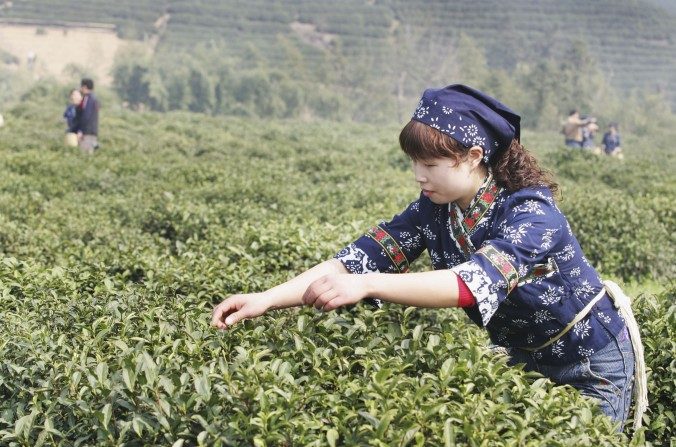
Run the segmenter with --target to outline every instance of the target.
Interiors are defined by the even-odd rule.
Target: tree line
[[[543,129],[553,128],[570,108],[576,108],[613,119],[628,122],[639,132],[651,124],[645,113],[670,115],[668,99],[658,92],[638,91],[622,95],[610,85],[585,44],[580,41],[571,43],[562,57],[543,57],[535,63],[520,62],[510,69],[489,68],[483,49],[469,36],[461,34],[450,44],[426,34],[418,35],[404,29],[397,33],[396,40],[379,51],[359,58],[347,56],[339,45],[318,55],[301,51],[301,45],[281,36],[277,38],[276,50],[280,53],[274,60],[268,58],[253,44],[248,45],[244,54],[237,58],[225,56],[225,43],[211,42],[200,44],[193,50],[151,53],[142,45],[131,45],[117,56],[113,70],[114,90],[131,108],[161,111],[178,110],[259,118],[309,118],[350,120],[379,123],[405,120],[424,88],[462,82],[487,91],[522,113],[525,126]]]

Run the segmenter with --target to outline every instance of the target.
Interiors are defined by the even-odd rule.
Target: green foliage
[[[213,43],[199,45],[191,52],[176,52],[151,59],[146,49],[133,47],[119,55],[113,70],[114,86],[120,97],[134,108],[145,107],[160,111],[180,109],[198,112],[267,118],[309,117],[379,123],[406,120],[421,91],[432,85],[444,85],[451,79],[469,84],[501,98],[524,116],[523,125],[540,129],[558,128],[566,111],[575,106],[588,111],[600,110],[613,120],[627,123],[627,129],[644,134],[664,125],[664,116],[670,116],[670,111],[662,95],[637,93],[620,105],[615,92],[606,82],[584,44],[579,42],[572,46],[563,60],[542,58],[536,65],[520,64],[513,70],[489,69],[483,51],[474,40],[463,33],[451,47],[438,38],[425,34],[419,36],[404,32],[396,35],[394,48],[383,46],[383,52],[391,62],[382,77],[373,77],[373,66],[380,62],[369,58],[357,64],[340,55],[327,57],[310,70],[304,56],[293,42],[282,39],[283,51],[290,55],[289,62],[274,69],[258,54],[255,46],[249,45],[245,62],[226,58],[228,45]],[[439,65],[429,66],[425,61],[436,58],[441,51],[450,54]],[[396,101],[392,93],[396,89]]]
[[[625,149],[633,151],[630,160],[622,161],[604,156],[598,156],[586,151],[574,151],[560,148],[543,159],[557,174],[562,186],[562,198],[560,206],[566,214],[587,258],[603,273],[626,279],[673,278],[676,273],[676,247],[673,230],[676,224],[672,204],[676,183],[670,173],[674,166],[674,157],[666,148],[672,132],[666,132],[658,136],[636,140],[630,137],[625,140]]]
[[[14,64],[14,65],[18,65],[20,61],[17,57],[6,51],[2,49],[0,49],[0,63],[7,65]]]
[[[150,55],[146,49],[139,45],[132,45],[117,54],[114,66],[112,70],[113,82],[113,87],[119,96],[121,100],[127,102],[132,108],[137,108],[142,104],[146,104],[160,110],[162,102],[151,96],[150,74],[151,68],[151,64]]]
[[[595,105],[603,98],[599,96],[607,86],[595,61],[591,56],[586,45],[580,41],[576,41],[561,58],[544,58],[534,64],[521,63],[517,68],[515,76],[523,91],[527,93],[528,100],[521,110],[524,117],[524,124],[542,129],[549,129],[558,127],[558,117],[564,115],[569,110],[575,108],[588,111],[595,110]]]
[[[571,105],[554,103],[561,97],[574,101],[576,94],[584,101],[573,105],[599,104],[598,96],[613,97],[604,89],[594,90],[597,79],[580,82],[592,61],[623,99],[635,90],[661,92],[667,104],[676,105],[676,92],[672,87],[676,81],[676,44],[673,8],[663,9],[654,5],[658,0],[571,0],[566,3],[525,0],[479,0],[472,2],[434,2],[403,0],[321,2],[289,0],[273,2],[268,0],[230,1],[201,0],[189,2],[175,1],[90,0],[85,7],[75,0],[34,0],[13,2],[12,7],[0,9],[0,17],[62,21],[100,22],[114,24],[120,36],[127,39],[157,40],[159,54],[189,53],[202,43],[224,42],[221,57],[238,62],[236,68],[287,71],[295,79],[326,83],[327,75],[342,82],[329,82],[335,87],[350,87],[349,79],[363,67],[369,67],[368,79],[359,82],[386,85],[388,92],[396,91],[402,72],[406,72],[406,90],[414,90],[408,99],[415,102],[420,91],[442,77],[444,83],[467,75],[477,83],[482,77],[482,65],[462,67],[463,73],[454,66],[464,46],[459,36],[464,33],[481,52],[469,58],[483,58],[488,69],[511,72],[523,65],[555,75],[561,82],[547,106],[563,110]],[[540,67],[541,61],[553,61],[555,65],[572,65],[583,62],[576,81],[574,71],[558,77],[551,67]],[[571,84],[583,85],[582,91],[569,90]],[[310,27],[300,31],[291,24],[299,24]],[[576,41],[585,42],[585,49],[576,48]],[[327,64],[327,60],[345,62]],[[421,86],[417,79],[427,80]]]
[[[177,110],[268,118],[296,117],[353,120],[375,123],[403,122],[410,114],[423,88],[463,81],[502,98],[524,116],[524,125],[542,130],[557,128],[566,111],[572,107],[630,125],[633,131],[647,134],[654,128],[654,110],[668,115],[676,97],[668,86],[673,84],[676,62],[673,40],[673,17],[646,3],[576,0],[564,10],[553,1],[536,6],[529,0],[511,0],[505,5],[492,0],[481,0],[471,4],[390,0],[379,2],[351,1],[335,3],[249,1],[224,3],[208,0],[193,2],[89,2],[86,8],[73,0],[17,2],[0,13],[11,18],[73,20],[72,11],[79,10],[77,20],[114,23],[122,37],[144,41],[145,50],[122,50],[113,69],[114,88],[124,102],[134,109]],[[23,83],[0,81],[0,99],[15,99],[27,88]],[[69,73],[86,73],[86,67],[70,66]]]
[[[25,92],[33,82],[29,75],[27,72],[23,73],[17,72],[9,68],[6,68],[0,65],[0,104],[2,104],[2,112],[5,112],[5,104],[11,103],[19,97],[21,93]]]
[[[56,81],[52,79],[47,79],[35,84],[20,97],[20,102],[14,110],[19,112],[18,114],[23,117],[27,117],[31,114],[33,106],[28,104],[40,101],[45,101],[51,104],[63,102],[68,96],[72,87],[68,87],[60,84]]]
[[[146,280],[143,289],[154,288],[151,295],[118,279],[85,278],[82,272],[55,270],[39,273],[9,258],[3,262],[2,277],[9,285],[2,303],[3,314],[15,316],[5,328],[18,335],[3,347],[2,390],[6,398],[1,405],[0,433],[5,443],[19,445],[40,442],[62,445],[136,443],[156,445],[183,442],[194,445],[264,444],[322,444],[330,437],[348,445],[370,442],[421,445],[432,443],[470,444],[486,442],[502,445],[514,442],[532,445],[564,438],[585,446],[597,441],[619,446],[623,442],[597,408],[570,391],[506,366],[503,359],[494,359],[483,348],[465,348],[465,343],[481,343],[475,334],[459,339],[452,335],[460,322],[447,313],[392,309],[374,311],[363,308],[329,316],[311,312],[287,313],[245,324],[227,336],[208,328],[205,317],[210,304],[201,293],[182,295],[164,287],[162,278]],[[10,302],[22,295],[21,318]],[[47,287],[53,294],[40,292]]]
[[[656,111],[668,115],[675,101],[676,61],[675,17],[644,0],[599,0],[595,2],[573,0],[565,8],[556,2],[534,3],[530,0],[479,0],[471,4],[455,2],[423,2],[395,0],[368,2],[354,0],[326,3],[258,0],[225,2],[206,0],[188,3],[175,1],[107,2],[95,0],[84,7],[74,0],[17,2],[0,13],[11,18],[43,19],[73,21],[72,11],[79,11],[77,20],[115,23],[119,34],[156,50],[153,55],[122,53],[113,70],[115,90],[130,107],[158,110],[187,110],[215,114],[284,118],[294,117],[354,120],[376,123],[403,122],[409,115],[424,88],[462,81],[499,96],[524,116],[524,125],[542,130],[558,128],[562,117],[572,107],[630,125],[632,131],[648,134],[653,130]]]
[[[635,310],[637,320],[641,328],[647,366],[649,370],[648,384],[649,402],[649,409],[644,419],[646,423],[646,440],[656,445],[666,446],[676,438],[676,409],[673,398],[676,394],[676,380],[674,376],[676,369],[676,359],[673,354],[676,350],[676,307],[674,303],[676,296],[676,289],[673,284],[662,294],[657,296],[647,295],[640,296],[632,306]]]
[[[582,188],[578,189],[569,188],[561,205],[571,223],[571,226],[591,263],[604,272],[627,279],[635,279],[644,280],[651,277],[668,277],[676,274],[674,262],[676,258],[674,236],[669,227],[659,219],[659,215],[650,208],[654,205],[648,200],[638,201],[629,199],[618,191],[606,188],[597,188],[591,191]],[[665,206],[665,203],[658,203],[657,207]]]
[[[195,112],[209,112],[213,107],[213,89],[209,79],[203,71],[197,68],[191,68],[189,72],[188,83],[189,90],[191,94],[191,99],[188,105],[188,110]]]
[[[401,152],[396,146],[396,128],[329,122],[284,121],[226,118],[179,112],[164,115],[102,109],[102,149],[91,158],[61,146],[60,106],[34,98],[7,112],[7,125],[0,130],[0,292],[0,332],[13,335],[0,340],[0,444],[7,445],[439,445],[627,445],[627,441],[593,403],[567,387],[555,387],[542,377],[511,368],[484,348],[489,340],[456,310],[419,310],[388,306],[378,311],[362,305],[331,314],[319,314],[309,309],[278,311],[222,334],[207,325],[212,306],[231,293],[263,290],[327,258],[378,220],[390,218],[418,194]],[[672,293],[646,299],[641,309],[646,349],[650,354],[652,404],[647,431],[637,434],[658,444],[673,434],[669,392],[673,392],[673,314],[662,311],[674,299]],[[549,145],[537,152],[561,166],[565,182],[576,160],[556,160]],[[625,160],[639,167],[642,153],[637,147]],[[597,187],[581,175],[579,195]],[[649,186],[674,192],[656,178]],[[536,142],[544,136],[530,133],[523,137]]]

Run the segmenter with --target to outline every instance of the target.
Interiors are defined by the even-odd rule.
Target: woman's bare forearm
[[[392,274],[376,273],[363,275],[368,296],[381,299],[388,302],[410,306],[423,307],[457,307],[459,293],[456,274],[449,270],[437,270],[427,272],[400,274]]]
[[[349,273],[340,261],[334,259],[330,259],[317,265],[289,280],[262,293],[263,297],[267,302],[269,310],[300,306],[304,304],[302,299],[303,295],[310,284],[314,281],[326,275],[335,274],[342,274]]]

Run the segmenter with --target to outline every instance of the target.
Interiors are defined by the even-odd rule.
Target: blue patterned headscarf
[[[425,91],[413,115],[412,119],[428,125],[448,135],[465,147],[478,146],[482,147],[484,152],[483,160],[488,164],[493,155],[500,151],[507,150],[513,139],[520,140],[520,116],[495,99],[479,91],[460,84],[454,84],[441,89],[429,89]]]

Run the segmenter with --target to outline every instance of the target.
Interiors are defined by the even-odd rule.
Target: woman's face
[[[79,90],[75,90],[71,93],[70,98],[70,100],[71,104],[77,105],[81,103],[82,99],[82,95]]]
[[[482,151],[479,147],[478,158],[470,156],[458,162],[450,158],[435,158],[424,160],[413,160],[413,170],[416,180],[419,184],[423,194],[436,204],[444,204],[456,201],[462,209],[467,207],[476,194],[485,176],[485,169],[481,169],[480,162]]]

